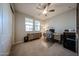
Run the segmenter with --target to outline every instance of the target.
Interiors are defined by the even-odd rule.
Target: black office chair
[[[48,42],[54,42],[54,35],[52,34],[56,31],[54,29],[50,29],[45,32],[47,33],[43,33],[43,36],[47,38],[44,39]]]

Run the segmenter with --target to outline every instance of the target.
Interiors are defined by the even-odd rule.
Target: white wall
[[[9,55],[11,46],[12,44],[12,12],[10,8],[10,6],[7,2],[6,4],[1,4],[2,6],[2,33],[0,39],[0,55]]]
[[[16,36],[15,41],[17,43],[23,42],[23,39],[25,35],[25,26],[24,28],[25,24],[25,16],[22,14],[18,13],[14,14],[17,15],[15,17],[16,21],[15,19],[16,25],[16,31],[15,36],[16,34],[15,38]]]
[[[16,37],[15,40],[16,44],[19,43],[24,42],[24,36],[28,35],[27,34],[27,33],[31,33],[36,31],[28,32],[26,32],[25,29],[25,17],[28,17],[33,19],[34,21],[35,18],[31,16],[29,16],[25,14],[18,12],[16,12],[15,17],[16,21],[15,19],[16,25],[15,24],[16,28],[16,35],[15,33]]]
[[[47,20],[46,19],[46,24],[44,24],[48,27],[46,29],[53,27],[54,28],[56,32],[61,33],[66,29],[75,29],[76,31],[76,9],[72,9],[74,10],[70,10],[68,11],[53,17]]]

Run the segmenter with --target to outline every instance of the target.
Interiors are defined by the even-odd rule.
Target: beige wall
[[[10,6],[7,2],[6,4],[1,4],[2,6],[2,10],[3,8],[2,13],[2,20],[1,18],[2,22],[2,31],[0,39],[0,55],[9,55],[12,43],[12,19],[13,21],[12,16],[12,12],[10,8]]]
[[[61,33],[66,29],[75,29],[76,31],[76,9],[72,9],[74,10],[70,10],[64,13],[58,15],[46,20],[46,24],[45,25],[47,26],[46,29],[53,27],[54,28],[56,32]]]
[[[31,16],[29,16],[25,14],[18,12],[16,12],[16,18],[15,16],[16,22],[16,26],[15,24],[16,28],[16,35],[15,33],[16,37],[15,40],[16,44],[19,43],[24,42],[24,36],[28,35],[27,34],[27,33],[31,33],[31,32],[26,32],[25,29],[25,17],[28,17],[33,19],[34,21],[35,19],[35,18]],[[32,31],[32,33],[35,32],[36,31]],[[41,21],[40,20],[40,22],[41,22]]]

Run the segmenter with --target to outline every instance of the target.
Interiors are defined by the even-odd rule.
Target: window
[[[33,20],[30,18],[25,18],[25,31],[33,31]]]
[[[40,21],[39,20],[35,20],[35,31],[40,31]]]
[[[29,18],[25,18],[25,31],[40,31],[40,21],[38,20],[34,20],[33,22],[33,19]]]

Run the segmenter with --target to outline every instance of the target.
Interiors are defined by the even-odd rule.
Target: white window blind
[[[39,20],[35,20],[35,31],[40,31],[40,21]]]
[[[29,18],[25,18],[25,31],[33,31],[33,19]]]
[[[34,20],[30,18],[27,18],[26,16],[25,21],[25,31],[40,31],[40,21],[38,20]]]

